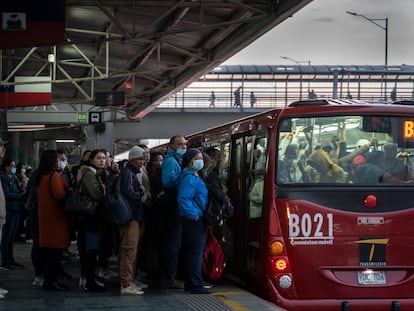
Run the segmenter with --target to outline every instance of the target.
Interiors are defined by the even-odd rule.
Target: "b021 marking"
[[[295,214],[289,214],[289,238],[294,239],[313,238],[311,239],[320,238],[333,238],[333,214],[331,213],[324,214],[320,213],[316,213],[312,215],[308,213],[301,214],[303,215]]]

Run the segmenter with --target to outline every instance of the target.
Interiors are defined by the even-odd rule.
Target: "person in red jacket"
[[[43,290],[65,291],[69,289],[66,286],[58,281],[58,277],[63,250],[69,247],[70,243],[70,216],[63,210],[62,201],[67,195],[68,187],[61,176],[57,171],[58,167],[58,156],[56,150],[49,149],[42,153],[39,165],[37,182],[38,204],[39,240],[39,246],[44,255],[44,277]]]

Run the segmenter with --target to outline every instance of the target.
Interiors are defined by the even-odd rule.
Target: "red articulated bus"
[[[414,107],[403,103],[375,104],[346,100],[316,100],[292,103],[288,108],[268,111],[189,136],[189,146],[205,149],[215,146],[220,152],[219,174],[235,208],[234,216],[227,221],[220,239],[228,261],[228,272],[253,292],[288,310],[414,310]]]

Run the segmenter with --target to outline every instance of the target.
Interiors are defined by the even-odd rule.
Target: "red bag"
[[[202,267],[205,278],[211,281],[217,280],[223,275],[226,264],[225,263],[225,258],[220,244],[214,235],[211,226],[207,226],[206,243],[203,256],[202,263]]]

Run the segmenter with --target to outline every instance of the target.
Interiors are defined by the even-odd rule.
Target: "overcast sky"
[[[284,56],[292,58],[306,65],[309,60],[314,65],[383,65],[385,61],[385,30],[360,17],[349,15],[346,11],[358,13],[372,19],[384,19],[388,16],[388,65],[414,65],[414,0],[314,0],[291,17],[280,24],[224,63],[226,65],[237,65],[294,64],[294,62],[280,57]],[[385,28],[385,21],[380,20],[376,22]]]

